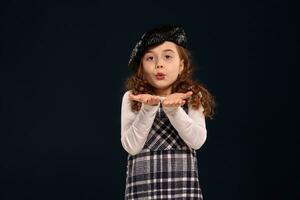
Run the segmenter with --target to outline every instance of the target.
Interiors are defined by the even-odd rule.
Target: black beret
[[[128,66],[136,70],[139,64],[139,62],[144,52],[152,46],[155,45],[162,43],[166,41],[170,41],[175,43],[180,46],[187,48],[187,39],[186,34],[183,28],[179,26],[173,25],[164,25],[150,30],[143,34],[139,41],[137,43],[132,51],[129,61]]]

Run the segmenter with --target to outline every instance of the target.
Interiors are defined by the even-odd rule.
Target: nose
[[[163,68],[162,61],[159,59],[156,64],[156,68]]]
[[[157,64],[156,67],[157,68],[161,68],[164,67],[160,64]]]

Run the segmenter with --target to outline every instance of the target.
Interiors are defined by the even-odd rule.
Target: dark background
[[[216,98],[217,105],[215,119],[207,121],[208,137],[204,146],[197,151],[198,155],[200,182],[205,200],[289,199],[296,194],[297,166],[289,162],[298,158],[290,152],[295,152],[298,141],[289,139],[293,132],[289,130],[288,73],[288,8],[287,1],[221,1],[108,1],[69,1],[15,1],[0,3],[1,21],[0,81],[1,86],[0,145],[0,199],[6,200],[21,199],[123,199],[125,184],[126,163],[127,155],[120,142],[120,115],[124,81],[130,74],[127,64],[131,50],[143,32],[158,25],[169,23],[181,24],[186,30],[197,68],[195,78],[207,87]]]

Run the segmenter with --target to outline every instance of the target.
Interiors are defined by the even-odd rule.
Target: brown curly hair
[[[194,109],[198,109],[201,103],[204,109],[204,116],[213,119],[215,103],[213,95],[205,88],[202,84],[198,83],[192,79],[192,74],[193,70],[191,54],[186,48],[176,45],[176,48],[179,54],[180,59],[184,59],[184,68],[181,74],[178,75],[177,79],[172,86],[171,93],[185,93],[191,90],[193,93],[190,99],[187,103],[190,103]],[[125,84],[125,90],[131,90],[133,94],[137,95],[138,94],[150,94],[155,95],[154,88],[147,80],[143,78],[143,72],[142,61],[140,60],[139,66],[131,76],[126,79]],[[137,101],[131,101],[131,109],[134,111],[139,111],[142,103]],[[155,47],[159,45],[159,44],[152,46]]]

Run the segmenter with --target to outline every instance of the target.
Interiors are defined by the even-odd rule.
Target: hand
[[[132,100],[137,101],[150,105],[157,105],[160,101],[160,100],[159,96],[152,95],[148,94],[140,94],[136,95],[129,93],[129,98]]]
[[[189,91],[185,93],[174,93],[172,94],[167,96],[162,103],[163,106],[166,107],[176,107],[184,105],[186,101],[185,99],[187,99],[194,93],[191,91]]]

